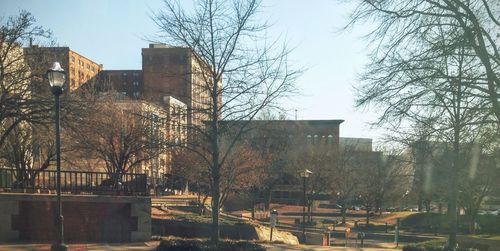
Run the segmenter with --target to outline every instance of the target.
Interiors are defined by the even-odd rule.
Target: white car
[[[500,215],[500,209],[495,209],[497,210],[480,210],[478,211],[478,215],[498,215],[496,216]]]

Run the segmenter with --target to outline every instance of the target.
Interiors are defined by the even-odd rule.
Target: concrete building
[[[170,146],[184,143],[186,139],[185,127],[186,121],[185,113],[186,105],[172,97],[167,97],[165,101],[169,104],[165,107],[149,102],[141,100],[113,100],[108,104],[109,101],[99,101],[103,109],[101,114],[97,114],[97,121],[104,119],[106,127],[111,123],[118,123],[110,132],[112,137],[116,137],[116,141],[111,144],[118,144],[115,151],[123,151],[123,154],[132,154],[129,156],[134,162],[134,159],[144,159],[140,163],[128,172],[135,173],[142,173],[147,174],[151,184],[155,184],[171,171],[172,167],[172,150]],[[107,141],[108,137],[106,134],[104,137],[96,137],[96,141],[90,141],[90,145],[102,146],[100,151],[95,152],[91,149],[83,149],[74,153],[66,153],[64,166],[65,170],[89,170],[103,172],[109,172],[109,168],[102,157],[102,153],[111,154],[115,154],[106,150],[102,150],[111,147]],[[127,142],[120,142],[120,134],[128,135]],[[120,143],[131,145],[131,148],[121,148]],[[106,117],[110,117],[114,121],[106,121]],[[121,158],[118,154],[115,158]],[[82,155],[83,150],[87,151]]]
[[[161,106],[149,102],[141,101],[120,101],[119,103],[122,109],[139,116],[133,116],[140,121],[148,133],[148,139],[152,140],[149,145],[160,148],[160,155],[143,162],[136,172],[148,174],[148,176],[154,184],[166,174],[170,172],[172,168],[172,154],[171,149],[166,149],[170,142],[184,142],[186,138],[186,134],[178,128],[184,128],[186,121],[186,117],[181,115],[185,110],[185,104],[172,97],[168,97],[168,104],[167,109]]]
[[[339,146],[342,150],[346,150],[348,149],[354,151],[367,152],[371,152],[372,150],[372,139],[370,138],[356,138],[344,137],[340,137],[339,142]]]

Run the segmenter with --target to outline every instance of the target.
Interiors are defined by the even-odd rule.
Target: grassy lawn
[[[493,235],[487,234],[481,234],[479,235],[466,235],[467,237],[476,238],[486,239],[493,240],[499,240],[500,242],[500,234]]]
[[[386,222],[391,225],[392,225],[396,224],[397,218],[401,218],[402,219],[414,214],[418,213],[416,212],[410,212],[407,211],[403,212],[393,212],[389,214],[385,214],[378,216],[378,215],[372,218],[371,221],[375,224],[385,224],[385,222]]]
[[[191,211],[187,210],[182,210],[182,208],[178,208],[166,210],[155,208],[152,211],[152,217],[156,219],[164,219],[191,222],[210,224],[212,221],[210,214],[206,215],[200,215]],[[246,222],[242,220],[233,219],[220,216],[219,219],[219,223],[223,225],[233,225],[244,222],[250,225],[250,222]]]

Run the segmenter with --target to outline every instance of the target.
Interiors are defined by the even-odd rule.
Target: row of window
[[[321,142],[325,142],[329,144],[332,144],[333,142],[333,135],[324,136],[324,135],[320,137],[319,135],[307,135],[307,142],[309,143],[313,143],[313,144]]]
[[[133,98],[138,99],[140,96],[140,92],[136,91],[132,93]],[[122,92],[120,93],[124,96],[123,97],[127,96],[127,92]]]
[[[132,84],[134,85],[132,86],[139,86],[139,82],[138,81],[134,81]],[[123,84],[125,87],[127,84],[127,82],[124,81]]]
[[[135,77],[138,77],[139,75],[139,73],[135,72],[131,74]],[[128,73],[124,72],[122,73],[122,77],[127,77]]]
[[[85,64],[85,62],[84,61],[79,59],[78,62],[78,66],[79,64],[80,68],[84,68],[85,66],[86,65],[87,70],[89,70],[93,72],[95,72],[95,67],[90,65],[89,63]],[[71,61],[74,62],[75,62],[75,57],[73,56],[71,56]]]

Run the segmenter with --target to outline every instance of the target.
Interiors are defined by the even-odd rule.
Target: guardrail
[[[146,174],[122,174],[101,172],[79,171],[61,171],[61,192],[65,193],[80,194],[99,194],[122,195],[148,195],[147,180]],[[20,170],[8,168],[2,168],[0,171],[0,188],[5,192],[46,192],[55,191],[56,187],[56,170],[45,170],[41,171],[35,170]]]

